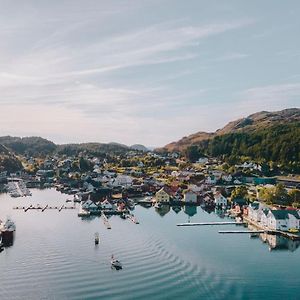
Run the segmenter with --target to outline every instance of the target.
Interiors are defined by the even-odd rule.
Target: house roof
[[[243,198],[237,198],[233,200],[234,205],[235,204],[242,205],[246,205],[247,204],[247,200]]]
[[[260,203],[256,201],[250,204],[251,208],[256,209],[258,209],[260,204]]]
[[[276,220],[285,219],[289,218],[289,214],[294,216],[295,218],[300,219],[300,217],[298,213],[296,211],[292,210],[271,210],[271,212]]]

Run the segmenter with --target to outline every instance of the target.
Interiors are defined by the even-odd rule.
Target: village
[[[298,239],[298,233],[300,228],[299,191],[300,181],[293,177],[269,177],[263,176],[260,165],[251,161],[236,165],[228,170],[222,161],[215,158],[201,157],[194,163],[189,163],[178,153],[161,154],[153,152],[135,151],[133,150],[119,156],[101,157],[85,153],[71,156],[59,155],[43,158],[23,157],[24,171],[10,174],[6,172],[0,173],[0,181],[2,185],[2,190],[9,192],[12,197],[31,196],[29,188],[48,188],[53,187],[63,193],[71,195],[71,199],[66,200],[81,203],[77,216],[86,217],[93,215],[106,215],[117,214],[123,217],[134,216],[131,212],[137,204],[148,207],[153,206],[163,215],[168,213],[170,206],[176,211],[184,207],[199,206],[209,212],[216,211],[222,215],[240,218],[260,230],[276,230],[289,233],[288,237]],[[277,195],[280,199],[279,203],[270,199],[270,194],[273,198]],[[191,208],[188,215],[192,216],[194,212]]]

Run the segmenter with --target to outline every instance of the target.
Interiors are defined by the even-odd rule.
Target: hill
[[[150,150],[143,145],[139,144],[133,144],[135,145],[131,145],[130,148],[134,150],[140,151],[147,152]]]
[[[21,155],[27,154],[31,156],[40,155],[46,155],[52,153],[55,151],[57,146],[52,142],[47,140],[40,137],[25,137],[21,138],[19,137],[3,136],[5,137],[0,137],[0,144],[1,144],[10,150],[18,154],[23,154]]]
[[[300,172],[300,109],[295,108],[276,112],[260,112],[238,120],[231,122],[224,127],[211,134],[207,134],[208,138],[201,132],[182,139],[176,143],[172,143],[167,145],[158,151],[181,151],[191,161],[195,161],[200,157],[206,155],[216,157],[221,157],[231,164],[238,162],[242,159],[252,159],[262,162],[268,162],[272,161],[280,164],[282,168],[292,172]]]
[[[3,153],[7,154],[11,152],[16,154],[34,156],[34,157],[38,156],[42,157],[47,155],[56,153],[70,155],[75,155],[81,152],[87,152],[91,154],[106,154],[104,153],[122,154],[131,149],[127,146],[122,144],[116,143],[90,143],[68,144],[58,145],[46,139],[39,137],[22,137],[24,138],[8,136],[0,137],[0,154]]]
[[[101,155],[109,153],[117,154],[122,154],[128,151],[130,149],[125,145],[124,145],[116,143],[107,143],[109,144],[101,143],[81,143],[79,144],[72,144],[58,145],[57,148],[57,152],[60,154],[72,155],[76,155],[80,152],[86,152],[93,155]]]
[[[184,137],[178,141],[170,143],[163,147],[155,150],[168,152],[177,151],[182,152],[192,145],[196,145],[204,141],[208,141],[220,136],[233,133],[249,133],[254,132],[262,129],[266,129],[276,125],[281,125],[300,122],[300,109],[296,108],[292,108],[290,109],[286,109],[281,111],[271,112],[264,111],[256,113],[229,123],[223,128],[219,129],[212,133],[200,132]]]

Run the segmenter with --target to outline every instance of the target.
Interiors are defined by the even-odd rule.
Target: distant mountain
[[[247,117],[236,120],[229,123],[224,127],[212,133],[200,132],[184,137],[178,141],[170,143],[163,147],[155,150],[161,151],[165,151],[169,152],[176,151],[183,151],[192,145],[196,145],[204,141],[212,140],[218,136],[235,133],[249,133],[254,132],[261,129],[266,129],[276,125],[285,125],[293,123],[296,123],[300,121],[300,109],[296,108],[292,108],[290,109],[286,109],[281,111],[271,112],[264,111],[253,114]]]
[[[49,154],[56,150],[56,145],[52,142],[40,137],[25,137],[21,138],[19,137],[3,136],[5,137],[0,137],[0,144],[1,144],[12,151],[18,154],[23,154],[34,155],[38,154],[43,155]]]
[[[139,144],[135,144],[129,147],[131,148],[131,149],[139,151],[147,152],[150,150],[143,145]]]
[[[126,153],[129,149],[128,146],[116,143],[107,143],[109,144],[101,143],[81,143],[79,144],[70,144],[58,145],[57,148],[57,152],[61,154],[72,155],[76,155],[80,152],[86,152],[90,154],[97,155],[101,155],[109,153],[117,154],[122,154]]]

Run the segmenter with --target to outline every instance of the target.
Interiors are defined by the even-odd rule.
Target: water
[[[44,212],[31,210],[27,212],[11,209],[15,206],[34,204],[46,204],[57,205],[65,204],[65,200],[70,197],[52,190],[33,190],[33,197],[12,199],[6,194],[0,194],[0,217],[4,218],[8,215],[15,221],[17,229],[13,246],[5,249],[0,255],[0,299],[7,299],[300,299],[300,250],[295,248],[299,245],[289,243],[285,240],[269,241],[277,244],[281,250],[269,251],[269,246],[260,239],[250,239],[248,235],[222,235],[218,233],[219,227],[175,227],[176,223],[190,221],[194,222],[213,221],[221,221],[215,213],[208,214],[200,208],[188,208],[177,213],[173,209],[162,211],[160,216],[154,208],[145,208],[137,206],[134,212],[140,223],[138,225],[113,215],[109,220],[113,229],[108,231],[99,217],[83,220],[77,217],[77,210],[48,210]],[[110,258],[113,253],[123,264],[124,268],[120,271],[112,270],[110,266]],[[94,246],[94,232],[100,233],[100,245]],[[241,229],[240,227],[226,226],[226,229]]]

